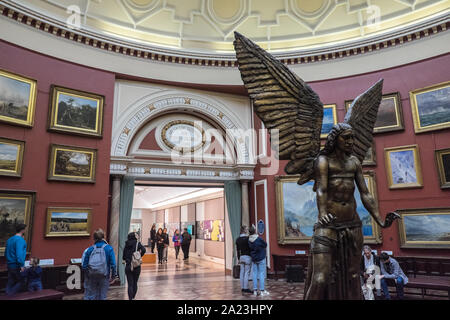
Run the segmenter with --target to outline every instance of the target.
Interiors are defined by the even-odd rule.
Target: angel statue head
[[[352,128],[349,124],[345,123],[339,123],[334,125],[331,130],[328,134],[326,142],[324,147],[319,154],[328,155],[332,153],[335,149],[337,147],[341,149],[348,154],[352,153],[353,149],[353,132]]]

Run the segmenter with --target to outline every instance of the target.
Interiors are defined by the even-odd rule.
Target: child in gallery
[[[26,268],[23,275],[27,280],[28,287],[28,291],[32,292],[34,291],[38,291],[42,290],[42,280],[41,282],[42,269],[39,265],[40,259],[36,257],[34,257],[30,259],[30,267]]]

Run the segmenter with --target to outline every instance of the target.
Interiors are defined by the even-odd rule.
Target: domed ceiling
[[[388,39],[405,30],[410,30],[447,16],[448,20],[450,0],[56,0],[16,0],[1,2],[21,9],[38,17],[62,26],[80,22],[79,28],[74,29],[104,39],[112,40],[144,50],[154,49],[179,54],[189,53],[204,57],[232,57],[234,53],[232,43],[234,37],[233,32],[238,31],[277,55],[285,56],[327,48],[333,50],[352,45],[357,45],[375,39]]]

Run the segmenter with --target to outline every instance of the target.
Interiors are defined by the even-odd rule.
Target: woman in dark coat
[[[156,239],[158,255],[158,260],[159,264],[162,264],[164,248],[164,237],[162,232],[162,228],[159,228],[156,235]]]
[[[141,267],[136,267],[132,269],[131,266],[132,256],[135,251],[139,251],[142,257],[145,254],[146,250],[144,246],[138,241],[134,232],[128,233],[128,239],[125,244],[123,252],[123,259],[126,264],[125,271],[127,279],[128,287],[128,292],[129,300],[133,300],[135,297],[138,289],[137,285],[138,281],[141,271]]]

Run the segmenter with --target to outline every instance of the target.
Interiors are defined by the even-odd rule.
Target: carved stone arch
[[[122,119],[118,119],[118,126],[115,130],[118,134],[115,135],[112,145],[111,155],[115,157],[123,157],[127,156],[128,148],[136,133],[149,121],[165,113],[182,109],[195,111],[210,119],[221,127],[224,131],[227,137],[231,140],[236,151],[237,164],[248,164],[250,161],[250,154],[248,148],[243,140],[239,136],[238,130],[247,130],[238,118],[219,101],[190,93],[176,92],[166,92],[153,94],[141,98],[132,104],[128,109],[132,111],[122,117]]]

